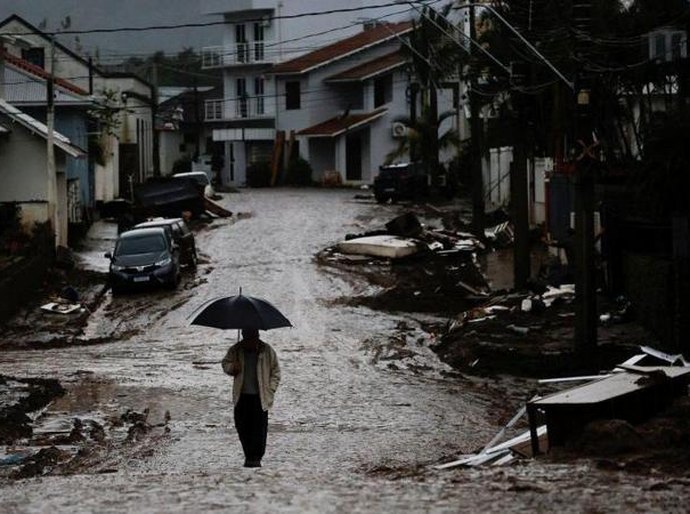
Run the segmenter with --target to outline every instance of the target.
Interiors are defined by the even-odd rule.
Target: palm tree
[[[438,131],[443,121],[453,116],[455,112],[445,112],[439,116],[438,109],[438,90],[447,81],[456,76],[462,59],[460,48],[453,36],[455,29],[447,17],[451,7],[450,3],[440,12],[428,6],[420,10],[420,18],[414,22],[414,29],[409,38],[409,43],[403,47],[403,53],[408,57],[411,80],[411,116],[400,119],[408,128],[406,135],[400,141],[400,146],[386,157],[389,162],[405,154],[409,155],[411,160],[422,158],[429,166],[433,184],[437,183],[439,165],[439,150],[457,143],[458,133],[451,129],[439,137]],[[419,92],[420,114],[416,114],[417,92]]]
[[[396,121],[405,125],[407,129],[405,134],[400,138],[398,147],[386,155],[385,164],[389,164],[408,155],[429,164],[429,170],[433,177],[437,176],[440,166],[438,158],[439,151],[451,148],[458,149],[459,139],[457,131],[453,129],[449,129],[439,136],[439,130],[444,121],[455,116],[455,111],[447,111],[436,116],[428,106],[423,106],[421,115],[413,119],[406,117],[397,118]]]

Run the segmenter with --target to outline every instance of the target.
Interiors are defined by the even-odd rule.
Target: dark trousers
[[[268,422],[268,413],[262,409],[259,395],[242,394],[237,404],[234,409],[234,422],[247,461],[260,461],[264,455],[266,446]]]

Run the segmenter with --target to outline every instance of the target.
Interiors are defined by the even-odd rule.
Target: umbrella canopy
[[[198,325],[224,329],[250,329],[267,330],[276,328],[293,326],[289,320],[275,307],[271,303],[259,298],[239,294],[239,295],[215,299],[201,306],[198,313],[191,322],[192,325]]]

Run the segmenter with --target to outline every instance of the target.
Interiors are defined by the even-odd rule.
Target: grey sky
[[[33,24],[38,26],[44,18],[48,21],[47,30],[51,31],[60,28],[60,21],[67,16],[71,17],[71,28],[75,30],[132,26],[165,25],[217,21],[223,21],[220,16],[201,15],[198,0],[0,0],[0,17],[3,19],[13,14],[17,14]],[[102,63],[116,56],[136,54],[146,54],[159,50],[175,52],[186,46],[198,47],[220,44],[223,28],[219,27],[143,32],[128,32],[113,34],[79,35],[85,51],[94,52],[95,46],[99,48]],[[74,48],[74,34],[60,38],[60,42]]]

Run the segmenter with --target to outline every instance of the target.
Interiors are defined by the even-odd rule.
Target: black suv
[[[159,227],[164,229],[169,238],[179,246],[180,252],[180,260],[181,264],[186,264],[193,268],[197,266],[198,257],[196,248],[194,235],[182,218],[160,218],[141,223],[134,226],[135,229],[142,228],[154,228]]]
[[[429,177],[426,166],[418,162],[406,163],[384,165],[379,168],[379,173],[374,182],[374,195],[377,202],[383,203],[389,200],[394,201],[401,199],[412,199],[419,196],[426,196],[429,192]]]

